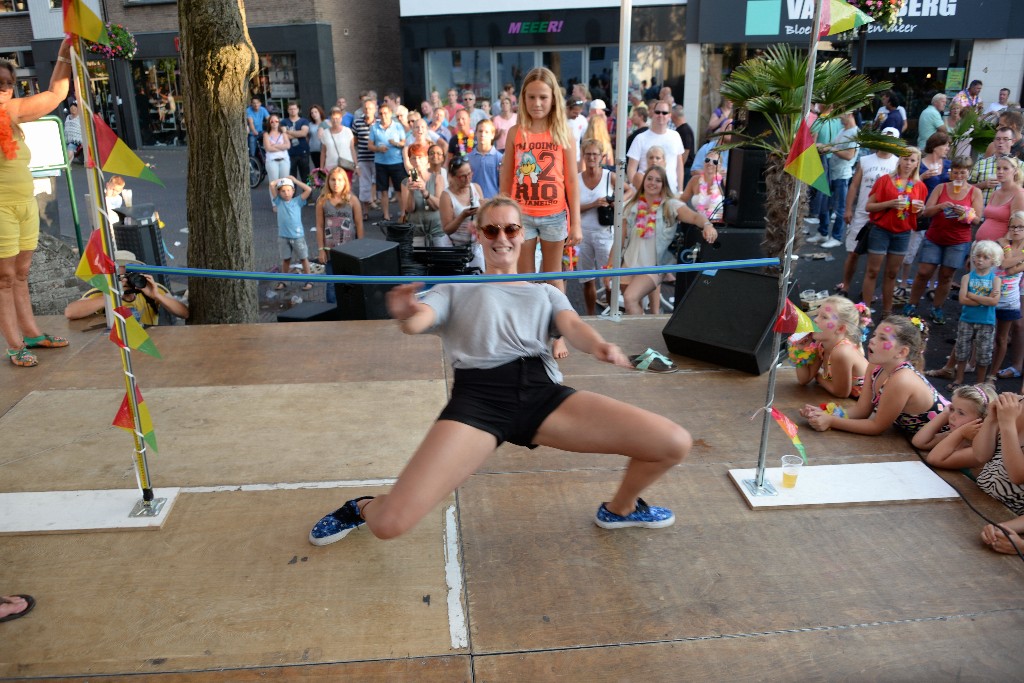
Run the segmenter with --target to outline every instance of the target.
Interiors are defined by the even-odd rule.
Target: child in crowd
[[[962,277],[959,301],[963,307],[957,333],[955,350],[956,362],[956,376],[950,389],[954,389],[962,384],[967,363],[974,351],[978,383],[986,381],[993,354],[996,320],[996,306],[1000,299],[1001,281],[995,270],[1002,262],[1003,250],[997,243],[990,240],[977,241],[971,251],[972,270]]]
[[[666,168],[666,157],[664,149],[660,146],[655,145],[648,149],[645,156],[646,160],[646,168],[653,166],[658,166],[662,168]],[[642,189],[642,185],[644,174],[637,172],[632,179],[632,186],[638,190]]]
[[[337,165],[328,173],[324,190],[315,205],[319,262],[325,266],[325,274],[332,275],[333,271],[330,252],[333,247],[356,239],[363,239],[363,219],[361,203],[352,195],[348,171]],[[326,302],[336,304],[336,291],[334,283],[327,283],[326,288]]]
[[[271,181],[270,188],[273,204],[277,211],[279,253],[282,259],[282,273],[289,273],[292,257],[300,260],[303,273],[310,274],[310,267],[307,248],[301,215],[301,211],[313,189],[292,176]],[[280,281],[275,287],[276,291],[285,289],[286,283]],[[302,289],[307,291],[313,288],[312,282],[308,282],[303,285]],[[302,190],[301,196],[295,197],[296,186]]]
[[[989,411],[973,441],[973,451],[974,461],[963,466],[982,467],[976,478],[977,485],[990,496],[1003,503],[1016,515],[1024,515],[1024,453],[1021,448],[1021,439],[1024,434],[1024,411],[1021,406],[1021,397],[1012,393],[1002,393],[990,406]]]
[[[833,428],[859,434],[880,434],[892,425],[912,436],[946,408],[946,401],[918,370],[925,345],[925,327],[922,321],[901,316],[890,316],[880,323],[868,343],[868,356],[870,377],[855,406],[849,409],[846,417],[839,417],[813,405],[805,405],[800,412],[815,430],[824,431]]]
[[[109,178],[106,183],[104,190],[108,219],[112,225],[120,221],[120,216],[116,213],[116,209],[122,208],[125,203],[123,193],[126,185],[124,179],[120,176],[115,175]]]
[[[997,399],[994,389],[987,384],[961,386],[952,393],[950,406],[913,436],[912,443],[917,448],[930,451],[926,457],[926,462],[935,467],[947,469],[956,469],[973,466],[976,462],[973,450],[973,441],[989,411],[989,406]]]
[[[466,157],[473,171],[473,178],[482,190],[484,200],[499,194],[500,170],[503,155],[492,146],[495,135],[495,127],[491,119],[483,119],[476,125],[476,144],[473,150]]]
[[[996,272],[1001,281],[1000,300],[996,307],[996,338],[992,369],[998,369],[1005,357],[1012,328],[1018,328],[1022,317],[1020,284],[1024,268],[1024,210],[1011,214],[1007,234],[997,241],[1003,250],[1003,260]],[[999,378],[1019,378],[1021,373],[1011,365],[996,373]]]
[[[814,321],[821,330],[803,338],[809,342],[795,347],[803,346],[812,352],[806,362],[795,362],[797,378],[800,384],[805,385],[814,380],[832,395],[841,398],[859,398],[868,364],[861,347],[862,335],[862,323],[861,312],[847,297],[833,296],[824,300],[817,310]],[[868,315],[866,322],[871,322]]]
[[[542,271],[547,272],[561,272],[564,246],[578,246],[582,239],[580,216],[576,144],[568,126],[564,103],[557,76],[547,68],[539,67],[530,71],[523,79],[519,100],[521,105],[517,124],[510,128],[500,174],[502,191],[511,196],[521,207],[525,241],[520,252],[518,273],[536,272],[535,252],[539,238],[542,255]],[[567,357],[568,350],[563,340],[559,337],[552,342],[555,359]],[[549,282],[564,293],[565,281],[557,280]]]

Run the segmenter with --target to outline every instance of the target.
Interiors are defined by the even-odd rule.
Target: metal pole
[[[616,123],[616,179],[612,255],[612,262],[617,267],[621,267],[622,247],[622,228],[624,189],[626,181],[626,130],[628,119],[627,113],[631,44],[630,40],[631,24],[631,0],[621,0],[620,14],[618,95],[616,101],[617,108]],[[612,278],[612,286],[608,296],[611,319],[618,321],[622,317],[619,311],[620,289],[620,277],[617,275]]]
[[[768,431],[772,419],[771,410],[773,406],[779,353],[781,348],[781,334],[773,332],[771,359],[762,425],[757,467],[754,479],[742,482],[752,496],[767,496],[778,495],[777,490],[765,478],[765,471]],[[802,183],[798,180],[794,185],[793,197],[790,210],[785,251],[782,259],[776,313],[773,319],[777,319],[784,309],[788,293],[797,218],[800,201]],[[815,9],[811,27],[811,39],[808,57],[808,65],[800,121],[804,122],[809,112],[812,98],[818,39],[818,32],[823,2],[828,0],[815,0]]]
[[[115,252],[113,232],[105,210],[104,189],[95,129],[92,118],[92,103],[88,95],[89,78],[85,61],[85,42],[79,37],[77,46],[73,46],[72,55],[76,92],[82,116],[83,143],[87,145],[87,160],[92,160],[92,167],[87,166],[87,178],[95,206],[91,212],[94,228],[101,230],[103,249],[112,260]],[[137,396],[137,386],[132,368],[130,352],[127,348],[119,348],[125,379],[126,394],[133,423],[134,455],[135,471],[142,498],[129,515],[134,516],[157,516],[167,499],[155,499],[149,476],[145,442],[142,435]],[[120,307],[122,303],[119,277],[116,272],[107,276],[112,308]],[[121,339],[127,341],[125,321],[115,314],[112,320]]]

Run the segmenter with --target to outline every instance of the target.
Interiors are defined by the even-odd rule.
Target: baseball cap
[[[607,107],[604,101],[600,99],[593,99],[590,104],[590,109],[604,110],[608,108]]]
[[[277,181],[277,187],[279,188],[285,186],[290,186],[294,188],[294,182],[289,178],[282,178]]]
[[[880,132],[884,135],[890,136],[896,138],[900,138],[900,132],[896,128],[892,127],[886,127]]]

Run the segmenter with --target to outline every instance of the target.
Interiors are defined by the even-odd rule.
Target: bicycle
[[[267,175],[265,163],[265,153],[261,146],[257,146],[255,155],[249,155],[249,171],[250,189],[256,189]]]

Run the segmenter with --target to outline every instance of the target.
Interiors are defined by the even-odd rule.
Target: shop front
[[[558,3],[550,3],[553,9],[427,16],[408,14],[404,3],[401,24],[405,81],[404,99],[414,106],[436,89],[443,99],[448,88],[471,89],[481,98],[495,99],[505,84],[512,83],[517,95],[524,76],[533,68],[543,66],[552,70],[568,93],[575,83],[586,83],[594,95],[614,101],[618,89],[619,35],[619,5],[600,8],[557,8]],[[643,82],[650,84],[683,77],[685,4],[634,7],[632,19],[629,80],[631,90],[638,90]]]

